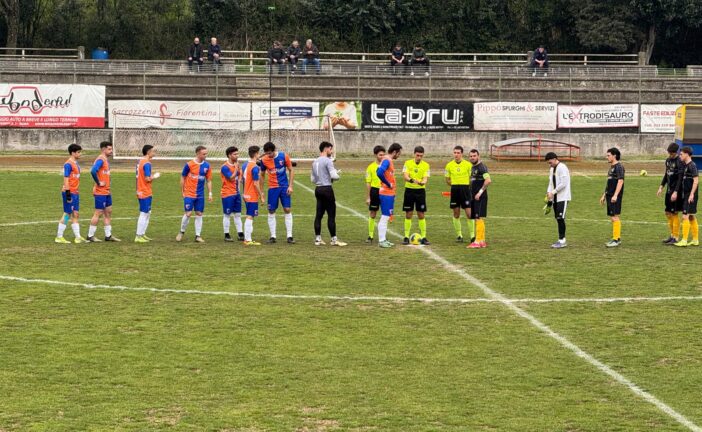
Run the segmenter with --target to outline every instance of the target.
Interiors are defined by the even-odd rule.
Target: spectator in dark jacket
[[[412,68],[411,74],[412,76],[416,73],[414,70],[416,66],[421,66],[425,70],[424,74],[428,76],[429,74],[429,70],[430,62],[421,44],[417,43],[413,51],[412,56],[411,62],[410,64]]]
[[[202,66],[204,60],[203,55],[203,50],[198,37],[195,37],[193,43],[189,49],[188,54],[188,62],[190,70],[192,71],[192,66],[195,61],[198,65],[198,71],[200,70],[200,66]]]
[[[282,44],[278,41],[274,41],[272,47],[268,51],[268,58],[271,69],[276,65],[278,65],[278,73],[282,75],[285,71],[287,62],[287,52],[283,49]]]
[[[548,72],[549,65],[548,54],[543,46],[539,46],[538,50],[535,50],[532,58],[530,66],[533,70],[532,72],[532,76],[536,75],[537,70],[544,72],[544,76],[547,76]]]
[[[303,49],[303,74],[307,73],[306,72],[308,62],[316,65],[316,73],[319,74],[321,69],[319,55],[319,51],[317,47],[313,44],[311,39],[308,39],[304,48]]]
[[[221,64],[221,51],[222,51],[220,46],[217,42],[217,38],[213,37],[212,36],[210,44],[208,48],[208,60],[212,63],[214,72],[215,70],[216,72]]]
[[[297,40],[293,40],[287,51],[289,66],[290,64],[291,74],[294,74],[297,69],[297,63],[302,53],[302,51]]]
[[[398,41],[392,49],[390,53],[391,57],[390,62],[390,66],[393,67],[393,74],[398,70],[404,70],[404,67],[408,65],[408,61],[405,55],[404,50]]]

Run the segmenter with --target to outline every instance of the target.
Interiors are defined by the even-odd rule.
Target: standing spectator
[[[274,41],[273,46],[269,49],[268,54],[268,58],[270,67],[273,68],[274,65],[278,65],[278,73],[282,74],[285,72],[287,60],[287,54],[282,45],[279,41]]]
[[[532,69],[532,76],[536,76],[537,69],[541,69],[544,73],[544,77],[546,77],[548,73],[549,64],[548,55],[543,45],[534,51],[531,62],[530,66]]]
[[[303,74],[305,74],[307,69],[307,64],[310,63],[314,64],[316,67],[316,73],[320,75],[320,68],[321,70],[319,55],[319,51],[317,47],[313,43],[311,39],[308,39],[304,48],[303,49]]]
[[[217,72],[221,63],[221,51],[222,51],[220,46],[217,42],[217,38],[213,37],[212,36],[210,44],[208,48],[208,59],[212,64],[213,71]]]
[[[192,71],[193,62],[197,62],[198,66],[198,71],[200,71],[200,66],[202,66],[204,61],[203,54],[203,50],[198,37],[195,37],[193,43],[189,49],[188,54],[188,62],[190,70]]]
[[[294,74],[297,69],[297,62],[301,55],[302,51],[297,40],[294,40],[288,48],[287,53],[291,74]]]
[[[417,42],[413,51],[410,65],[412,68],[411,75],[414,76],[414,70],[415,66],[422,66],[425,70],[424,75],[427,76],[429,75],[429,70],[430,62],[421,44]]]
[[[400,43],[396,42],[390,53],[391,53],[390,65],[393,69],[392,72],[396,73],[398,68],[404,72],[404,67],[408,65],[408,61],[406,57],[403,49]]]
[[[571,199],[570,176],[569,170],[565,164],[559,161],[558,156],[553,152],[547,152],[545,159],[549,166],[549,181],[547,189],[547,205],[546,210],[553,208],[558,228],[558,241],[550,246],[555,249],[565,248],[567,246],[566,237],[566,224],[565,220],[568,203]]]

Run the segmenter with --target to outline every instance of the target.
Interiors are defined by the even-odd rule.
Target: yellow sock
[[[674,229],[674,216],[670,214],[666,214],[667,221],[671,237],[676,237],[676,235]]]
[[[477,236],[476,232],[476,228],[475,219],[468,219],[467,221],[469,232],[469,236],[472,238]]]
[[[692,236],[692,240],[699,241],[699,228],[697,218],[690,220],[690,227]]]
[[[485,241],[485,223],[483,219],[478,219],[475,221],[476,225],[476,242],[481,242]]]
[[[409,237],[410,235],[412,220],[406,218],[404,221],[404,231],[405,237]]]
[[[673,227],[672,229],[673,235],[676,239],[679,239],[680,233],[680,227],[681,225],[680,220],[677,214],[671,216]]]
[[[690,221],[687,219],[683,219],[682,224],[682,235],[681,240],[685,240],[686,241],[688,237],[690,231],[691,225]]]
[[[418,222],[418,224],[420,232],[421,237],[424,238],[426,237],[426,219],[419,219]]]
[[[369,232],[368,236],[371,238],[375,237],[374,236],[375,224],[375,219],[370,217],[369,216],[368,223],[368,228]]]
[[[455,232],[457,236],[458,237],[462,237],[462,232],[461,227],[460,218],[452,218],[452,221]]]
[[[617,221],[613,221],[612,225],[613,229],[613,239],[616,240],[620,240],[621,238],[621,220],[615,220]]]

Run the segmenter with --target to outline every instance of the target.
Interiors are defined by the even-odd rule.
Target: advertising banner
[[[675,133],[675,110],[681,106],[680,104],[641,104],[641,133]]]
[[[557,103],[535,102],[487,102],[485,103],[475,103],[474,108],[474,126],[476,131],[552,131],[557,129]]]
[[[109,118],[109,125],[114,127],[115,113],[119,113],[118,127],[143,128],[205,129],[223,129],[250,130],[251,103],[227,102],[188,101],[142,100],[110,100],[108,104]]]
[[[639,111],[638,104],[610,104],[606,105],[558,105],[558,128],[630,128],[639,126]]]
[[[454,102],[391,102],[364,102],[362,108],[362,128],[366,130],[424,131],[468,131],[473,129],[473,107],[472,103]]]
[[[272,116],[271,125],[272,129],[319,129],[319,103],[315,102],[304,102],[286,101],[284,102],[272,102],[270,107],[272,110]],[[269,102],[253,102],[252,107],[252,129],[256,130],[268,128],[269,106]]]
[[[334,130],[354,130],[361,129],[363,121],[362,120],[361,113],[362,109],[360,101],[338,101],[334,102],[320,102],[320,109],[323,115],[330,117]]]
[[[0,84],[0,127],[27,128],[104,128],[105,86],[77,85],[30,84]]]

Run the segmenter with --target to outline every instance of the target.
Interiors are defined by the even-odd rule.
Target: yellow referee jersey
[[[410,178],[415,181],[413,182],[415,183],[405,182],[405,188],[412,189],[425,189],[427,185],[421,185],[416,183],[421,182],[425,177],[430,177],[430,167],[428,163],[422,160],[417,164],[414,159],[410,159],[405,162],[403,168],[403,173],[408,173]]]
[[[447,164],[445,168],[445,177],[450,179],[452,185],[470,185],[470,177],[472,165],[470,162],[464,159],[460,163],[456,163],[455,159]]]
[[[378,166],[377,162],[373,162],[369,164],[366,170],[365,182],[373,188],[380,188],[381,184],[381,181],[377,175]]]

